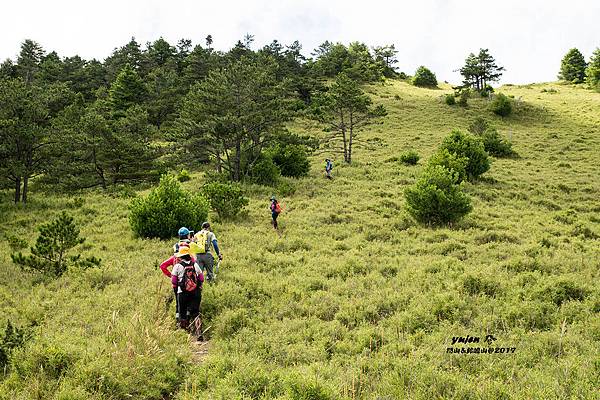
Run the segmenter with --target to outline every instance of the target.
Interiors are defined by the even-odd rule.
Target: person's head
[[[273,202],[276,202],[277,201],[275,196],[273,196],[275,195],[271,196],[270,200]]]
[[[189,239],[190,237],[190,231],[189,229],[185,227],[181,227],[178,232],[179,239]]]
[[[191,254],[190,247],[188,246],[180,246],[178,251],[175,255],[175,257],[179,259],[187,262],[191,260]]]
[[[203,230],[210,230],[210,223],[208,222],[203,222],[202,227]]]

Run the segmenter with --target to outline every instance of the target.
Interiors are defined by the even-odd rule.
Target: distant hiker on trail
[[[202,271],[197,263],[192,260],[190,248],[186,246],[181,246],[180,250],[175,256],[178,260],[172,271],[172,284],[177,287],[179,319],[179,324],[182,329],[189,329],[193,335],[197,336],[198,340],[202,340],[201,321],[199,317],[201,298],[202,285],[204,281],[204,277]]]
[[[333,164],[330,159],[325,159],[326,164],[325,165],[326,176],[328,179],[332,179],[331,172],[333,168]]]
[[[277,218],[279,214],[280,214],[282,210],[280,205],[275,196],[272,196],[271,199],[270,209],[272,214],[272,224],[275,230],[279,229],[278,228]]]
[[[206,274],[207,281],[212,282],[215,276],[213,270],[214,258],[210,251],[211,245],[220,261],[223,259],[222,253],[220,252],[217,240],[215,235],[211,230],[210,225],[207,221],[202,224],[202,230],[198,232],[194,235],[193,240],[198,245],[196,257],[198,263],[202,269]]]

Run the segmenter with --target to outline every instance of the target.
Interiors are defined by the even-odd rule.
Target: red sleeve
[[[168,269],[169,266],[173,266],[175,262],[175,256],[171,256],[171,257],[163,262],[160,266],[160,268],[164,275],[170,278],[172,276],[170,271]]]

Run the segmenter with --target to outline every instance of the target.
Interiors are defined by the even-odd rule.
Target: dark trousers
[[[199,312],[200,305],[201,299],[201,291],[202,290],[198,289],[193,292],[184,292],[178,293],[178,301],[177,303],[180,321],[185,321],[188,323],[198,316]]]
[[[277,218],[279,214],[275,212],[272,212],[272,223],[275,229],[279,228],[278,227]]]

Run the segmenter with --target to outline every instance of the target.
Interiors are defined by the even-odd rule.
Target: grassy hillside
[[[274,398],[297,399],[449,398],[464,399],[600,398],[600,202],[600,95],[581,88],[551,84],[503,87],[502,91],[520,100],[515,114],[503,120],[486,111],[487,99],[474,99],[467,108],[445,106],[442,95],[451,91],[419,89],[398,81],[367,88],[376,104],[385,104],[389,114],[380,124],[370,126],[362,136],[379,144],[374,151],[357,150],[351,167],[336,162],[333,182],[323,178],[322,157],[313,157],[310,177],[297,181],[295,194],[282,198],[281,239],[271,228],[267,201],[273,189],[255,186],[246,188],[251,199],[247,219],[213,226],[225,255],[218,282],[203,291],[203,310],[210,337],[210,352],[201,362],[195,361],[186,335],[173,328],[170,286],[155,264],[169,256],[171,243],[133,239],[127,221],[128,192],[82,195],[82,199],[36,194],[27,210],[2,205],[2,230],[6,237],[0,244],[0,262],[4,271],[0,278],[0,328],[9,320],[15,325],[26,326],[32,337],[12,357],[12,367],[0,382],[1,399],[121,399],[132,398],[219,399]],[[403,190],[416,180],[426,160],[452,128],[465,129],[476,116],[485,115],[505,137],[510,137],[520,158],[495,160],[483,179],[466,187],[473,200],[474,211],[454,227],[430,228],[414,224],[404,212]],[[87,240],[82,253],[103,258],[103,268],[68,274],[53,282],[33,284],[41,278],[27,275],[10,261],[10,253],[20,246],[11,237],[35,236],[33,228],[66,208],[75,215]],[[471,347],[452,343],[452,337],[471,335],[483,338],[490,333],[497,339],[491,347],[516,348],[508,354],[446,354],[447,347]],[[416,167],[403,166],[396,157],[406,149],[414,149],[423,157]],[[295,121],[293,131],[319,136],[322,132],[313,122]],[[184,185],[193,191],[203,182],[200,173]]]

